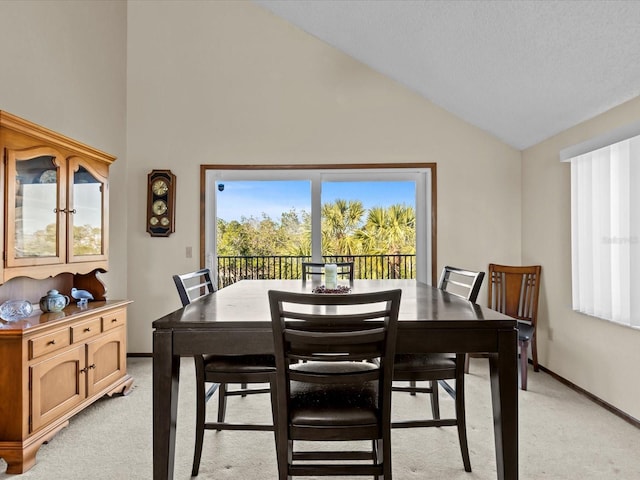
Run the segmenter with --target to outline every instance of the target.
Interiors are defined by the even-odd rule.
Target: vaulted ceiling
[[[274,14],[422,95],[427,99],[518,149],[524,149],[616,106],[640,94],[640,0],[537,0],[470,0],[253,0]]]

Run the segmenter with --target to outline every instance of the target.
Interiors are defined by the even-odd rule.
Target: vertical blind
[[[571,158],[572,240],[572,295],[573,309],[583,313],[631,326],[640,327],[640,135]]]

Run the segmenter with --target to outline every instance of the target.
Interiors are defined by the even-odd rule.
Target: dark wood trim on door
[[[205,266],[205,205],[206,171],[211,170],[322,170],[391,169],[417,169],[430,169],[432,182],[431,187],[431,242],[432,246],[431,257],[431,278],[434,285],[439,276],[437,262],[437,163],[405,163],[393,164],[371,163],[369,164],[324,164],[302,165],[241,165],[219,164],[201,164],[200,169],[200,265]]]

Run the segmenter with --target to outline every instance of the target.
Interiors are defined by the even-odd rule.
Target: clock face
[[[168,221],[170,220],[166,217],[162,217],[160,220],[161,225],[164,226],[168,226],[170,222]]]
[[[51,169],[43,172],[38,179],[39,183],[56,183],[57,181],[57,170],[53,169]]]
[[[152,189],[153,193],[159,196],[163,196],[167,193],[168,189],[168,187],[167,183],[163,180],[156,180],[152,185]]]
[[[152,217],[149,219],[149,223],[153,226],[157,225],[158,223],[159,222],[157,217]]]
[[[158,200],[153,203],[152,207],[152,211],[157,215],[163,215],[167,210],[167,204],[162,200]]]

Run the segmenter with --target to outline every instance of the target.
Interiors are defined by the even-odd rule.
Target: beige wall
[[[522,239],[522,263],[539,263],[543,265],[538,334],[540,363],[556,373],[636,418],[640,418],[640,376],[635,368],[640,362],[640,331],[574,312],[571,307],[571,259],[570,164],[559,162],[559,151],[624,125],[640,120],[640,96],[620,106],[566,131],[523,152]]]
[[[520,256],[520,153],[282,20],[249,2],[129,2],[128,98],[129,216],[129,296],[137,302],[131,307],[130,352],[151,352],[151,321],[180,306],[170,275],[199,268],[197,258],[185,259],[185,247],[199,248],[199,164],[297,164],[399,162],[438,162],[438,267],[446,263],[484,270],[489,261],[519,262]],[[145,231],[145,177],[152,168],[170,168],[177,176],[177,231],[168,238],[150,238]]]
[[[639,332],[571,312],[570,304],[569,167],[558,162],[558,150],[640,118],[639,98],[525,151],[518,152],[256,6],[245,2],[42,2],[0,1],[0,52],[4,63],[0,77],[0,107],[118,156],[111,175],[111,269],[104,277],[111,297],[134,299],[130,312],[129,352],[151,352],[151,321],[179,306],[170,275],[199,267],[197,257],[185,259],[185,247],[199,248],[198,211],[199,165],[205,163],[245,163],[436,162],[438,166],[438,268],[448,263],[484,270],[489,262],[543,264],[542,298],[540,308],[540,363],[639,419],[640,383],[626,372],[640,360]],[[168,238],[150,238],[145,231],[146,175],[153,168],[169,168],[178,176],[176,233]]]
[[[2,24],[0,31],[0,109],[22,117],[119,157],[110,169],[110,272],[103,276],[110,298],[127,298],[126,212],[127,207],[125,139],[126,135],[126,2],[66,2],[40,1],[0,1],[0,17]]]

